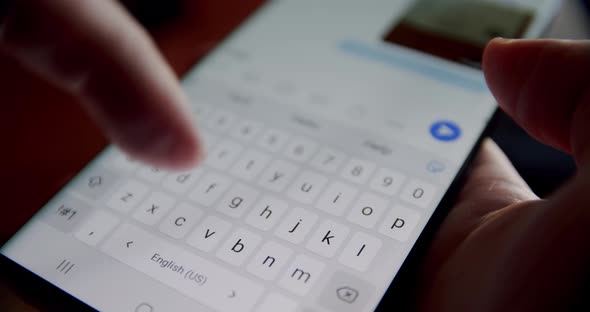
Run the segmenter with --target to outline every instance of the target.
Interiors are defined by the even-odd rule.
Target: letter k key
[[[154,204],[152,204],[150,209],[149,207],[146,211],[147,211],[147,212],[152,214],[153,215],[155,214],[155,210],[160,208],[158,207],[160,206],[158,206]]]
[[[330,245],[330,239],[334,238],[334,235],[329,235],[331,234],[331,230],[328,230],[328,231],[325,235],[321,241],[323,244],[324,242],[328,245]]]

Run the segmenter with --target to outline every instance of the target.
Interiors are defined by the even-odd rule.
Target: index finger
[[[115,1],[69,0],[12,1],[10,7],[5,3],[1,9],[6,15],[0,27],[0,47],[31,69],[77,97],[111,140],[120,146],[134,158],[148,162],[157,167],[178,168],[194,165],[202,156],[199,140],[183,94],[175,76],[143,29]]]

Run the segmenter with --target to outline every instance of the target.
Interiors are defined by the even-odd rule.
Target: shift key
[[[135,226],[123,223],[103,246],[102,250],[109,255],[131,267],[155,279],[193,299],[216,310],[223,311],[250,311],[264,291],[262,286],[248,279],[238,275],[218,265],[181,248],[175,246]]]

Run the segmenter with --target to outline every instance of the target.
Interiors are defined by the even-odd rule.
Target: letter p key
[[[405,225],[405,221],[404,220],[400,218],[396,218],[393,222],[390,228],[392,229],[396,228],[400,228],[400,229]]]
[[[420,214],[415,210],[404,207],[396,204],[391,210],[389,214],[379,228],[379,232],[383,234],[399,241],[404,242],[408,239],[420,220]]]

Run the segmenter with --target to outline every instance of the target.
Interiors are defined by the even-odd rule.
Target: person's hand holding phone
[[[494,40],[487,47],[484,57],[484,69],[489,86],[503,109],[533,136],[545,143],[572,154],[580,167],[577,176],[549,199],[541,200],[532,192],[497,146],[491,141],[486,141],[476,160],[456,205],[441,227],[432,246],[423,271],[425,296],[420,296],[425,311],[561,311],[575,308],[587,298],[583,290],[587,286],[590,257],[590,135],[590,42],[539,40],[512,41]]]
[[[198,137],[177,79],[156,48],[144,29],[116,1],[62,0],[4,1],[0,4],[0,48],[32,70],[76,97],[93,117],[109,138],[133,157],[163,168],[179,168],[195,165],[202,156]]]

